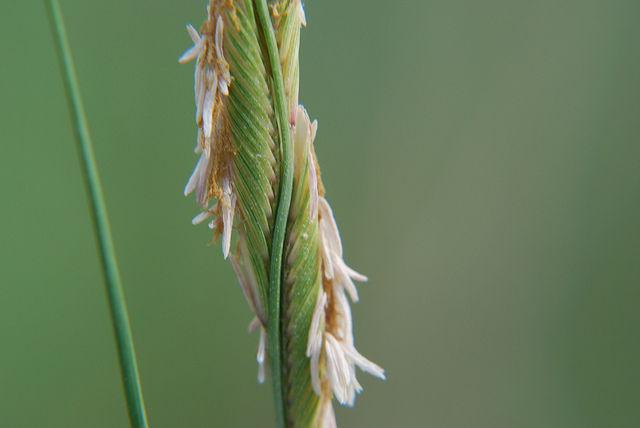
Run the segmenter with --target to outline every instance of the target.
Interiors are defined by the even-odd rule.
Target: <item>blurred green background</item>
[[[309,0],[301,54],[301,100],[320,124],[316,145],[327,189],[345,240],[346,261],[369,276],[354,311],[357,346],[387,370],[386,383],[360,375],[365,390],[354,409],[338,410],[340,427],[640,427],[640,39],[638,0],[444,1],[367,1]],[[190,43],[183,25],[203,21],[205,1],[62,0],[105,188],[130,311],[149,414],[154,427],[272,427],[270,387],[256,385],[255,336],[245,333],[251,315],[218,246],[208,246],[209,229],[189,224],[197,205],[180,194],[195,162],[192,66],[178,66],[177,57]],[[127,421],[105,295],[59,71],[42,1],[2,0],[0,7],[0,187],[2,193],[0,263],[2,274],[0,293],[0,427],[126,427]]]

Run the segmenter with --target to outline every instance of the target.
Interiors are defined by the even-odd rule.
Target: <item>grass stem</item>
[[[57,52],[60,60],[65,89],[72,119],[77,146],[81,160],[81,167],[90,202],[94,229],[100,253],[113,327],[115,332],[122,378],[124,386],[131,426],[135,428],[146,428],[148,424],[141,387],[128,315],[108,219],[106,206],[100,181],[86,116],[81,97],[77,78],[60,6],[57,0],[46,0],[52,30],[56,43]]]
[[[259,24],[261,26],[268,53],[272,77],[272,88],[281,144],[281,186],[277,208],[272,242],[269,281],[268,308],[268,352],[271,365],[271,374],[273,385],[276,415],[276,427],[285,428],[286,412],[282,379],[283,373],[281,310],[282,280],[282,262],[287,222],[291,201],[293,177],[293,165],[286,98],[278,48],[275,35],[266,0],[254,0]]]

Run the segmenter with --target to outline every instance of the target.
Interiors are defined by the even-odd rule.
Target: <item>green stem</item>
[[[115,332],[122,378],[125,390],[131,426],[136,428],[148,426],[128,315],[108,219],[106,207],[94,154],[86,116],[82,101],[72,56],[60,7],[57,0],[49,0],[47,3],[50,21],[63,74],[66,93],[73,122],[76,142],[80,156],[83,176],[91,204],[91,213],[100,253],[113,327]]]
[[[281,324],[282,260],[285,235],[292,193],[293,173],[292,150],[291,146],[284,86],[276,38],[270,17],[266,0],[254,0],[255,7],[266,45],[273,79],[272,86],[281,144],[281,183],[272,241],[269,283],[268,308],[268,346],[276,412],[276,421],[277,427],[285,427],[286,412],[282,377],[283,373],[282,366],[283,359],[282,350]]]

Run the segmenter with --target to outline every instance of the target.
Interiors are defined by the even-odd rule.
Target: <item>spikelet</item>
[[[196,59],[195,83],[196,121],[199,136],[196,151],[201,156],[185,189],[185,195],[195,191],[197,201],[205,211],[193,218],[194,224],[213,218],[209,225],[216,236],[221,235],[223,256],[229,257],[242,289],[255,318],[250,325],[250,330],[260,330],[260,343],[258,351],[259,377],[263,381],[265,368],[266,322],[269,252],[278,184],[278,136],[275,130],[272,98],[269,88],[266,61],[262,51],[253,6],[250,0],[238,1],[212,0],[207,9],[207,19],[198,33],[192,26],[186,27],[195,45],[180,57],[181,63]],[[232,252],[232,238],[235,234],[235,246]],[[210,207],[210,199],[218,201]]]
[[[328,427],[335,426],[331,404],[332,395],[342,405],[353,406],[356,396],[362,389],[356,378],[356,367],[384,380],[384,372],[380,367],[366,359],[355,349],[352,331],[352,321],[349,300],[358,301],[357,290],[353,281],[365,281],[366,277],[348,267],[344,261],[341,241],[332,211],[324,196],[315,159],[313,143],[317,129],[317,122],[311,123],[305,110],[300,106],[296,115],[297,120],[292,129],[295,159],[293,196],[290,214],[284,289],[286,314],[284,321],[286,328],[287,373],[289,409],[297,418],[290,421],[292,426],[311,426]],[[305,406],[314,399],[306,397],[313,394],[318,402],[311,413]]]
[[[192,220],[195,225],[211,218],[209,226],[221,238],[223,255],[230,261],[246,300],[254,315],[249,327],[250,331],[259,330],[257,357],[259,382],[264,381],[267,357],[267,326],[270,254],[279,194],[281,190],[282,149],[273,91],[271,69],[252,0],[211,0],[207,10],[207,19],[199,31],[187,26],[194,45],[179,58],[181,63],[196,60],[195,83],[196,121],[198,132],[196,151],[200,157],[185,189],[185,195],[194,192],[203,211]],[[325,198],[314,148],[317,122],[312,123],[303,107],[298,105],[300,28],[307,22],[300,0],[282,0],[271,3],[271,18],[277,44],[289,123],[283,125],[291,138],[293,157],[293,179],[282,262],[281,313],[282,387],[286,425],[290,427],[336,427],[332,403],[334,396],[340,404],[351,406],[362,389],[355,376],[356,367],[384,379],[383,370],[362,356],[354,347],[349,300],[356,302],[359,297],[353,281],[363,281],[367,279],[344,263],[341,241],[331,208]]]

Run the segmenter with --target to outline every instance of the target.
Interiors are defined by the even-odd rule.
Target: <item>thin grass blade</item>
[[[111,316],[117,344],[121,373],[125,391],[131,426],[135,428],[146,428],[148,424],[127,309],[123,291],[102,188],[93,149],[86,116],[81,96],[70,46],[68,40],[60,6],[57,0],[50,0],[46,2],[52,30],[61,66],[65,89],[71,115],[84,180],[90,201],[94,230],[99,249]]]

